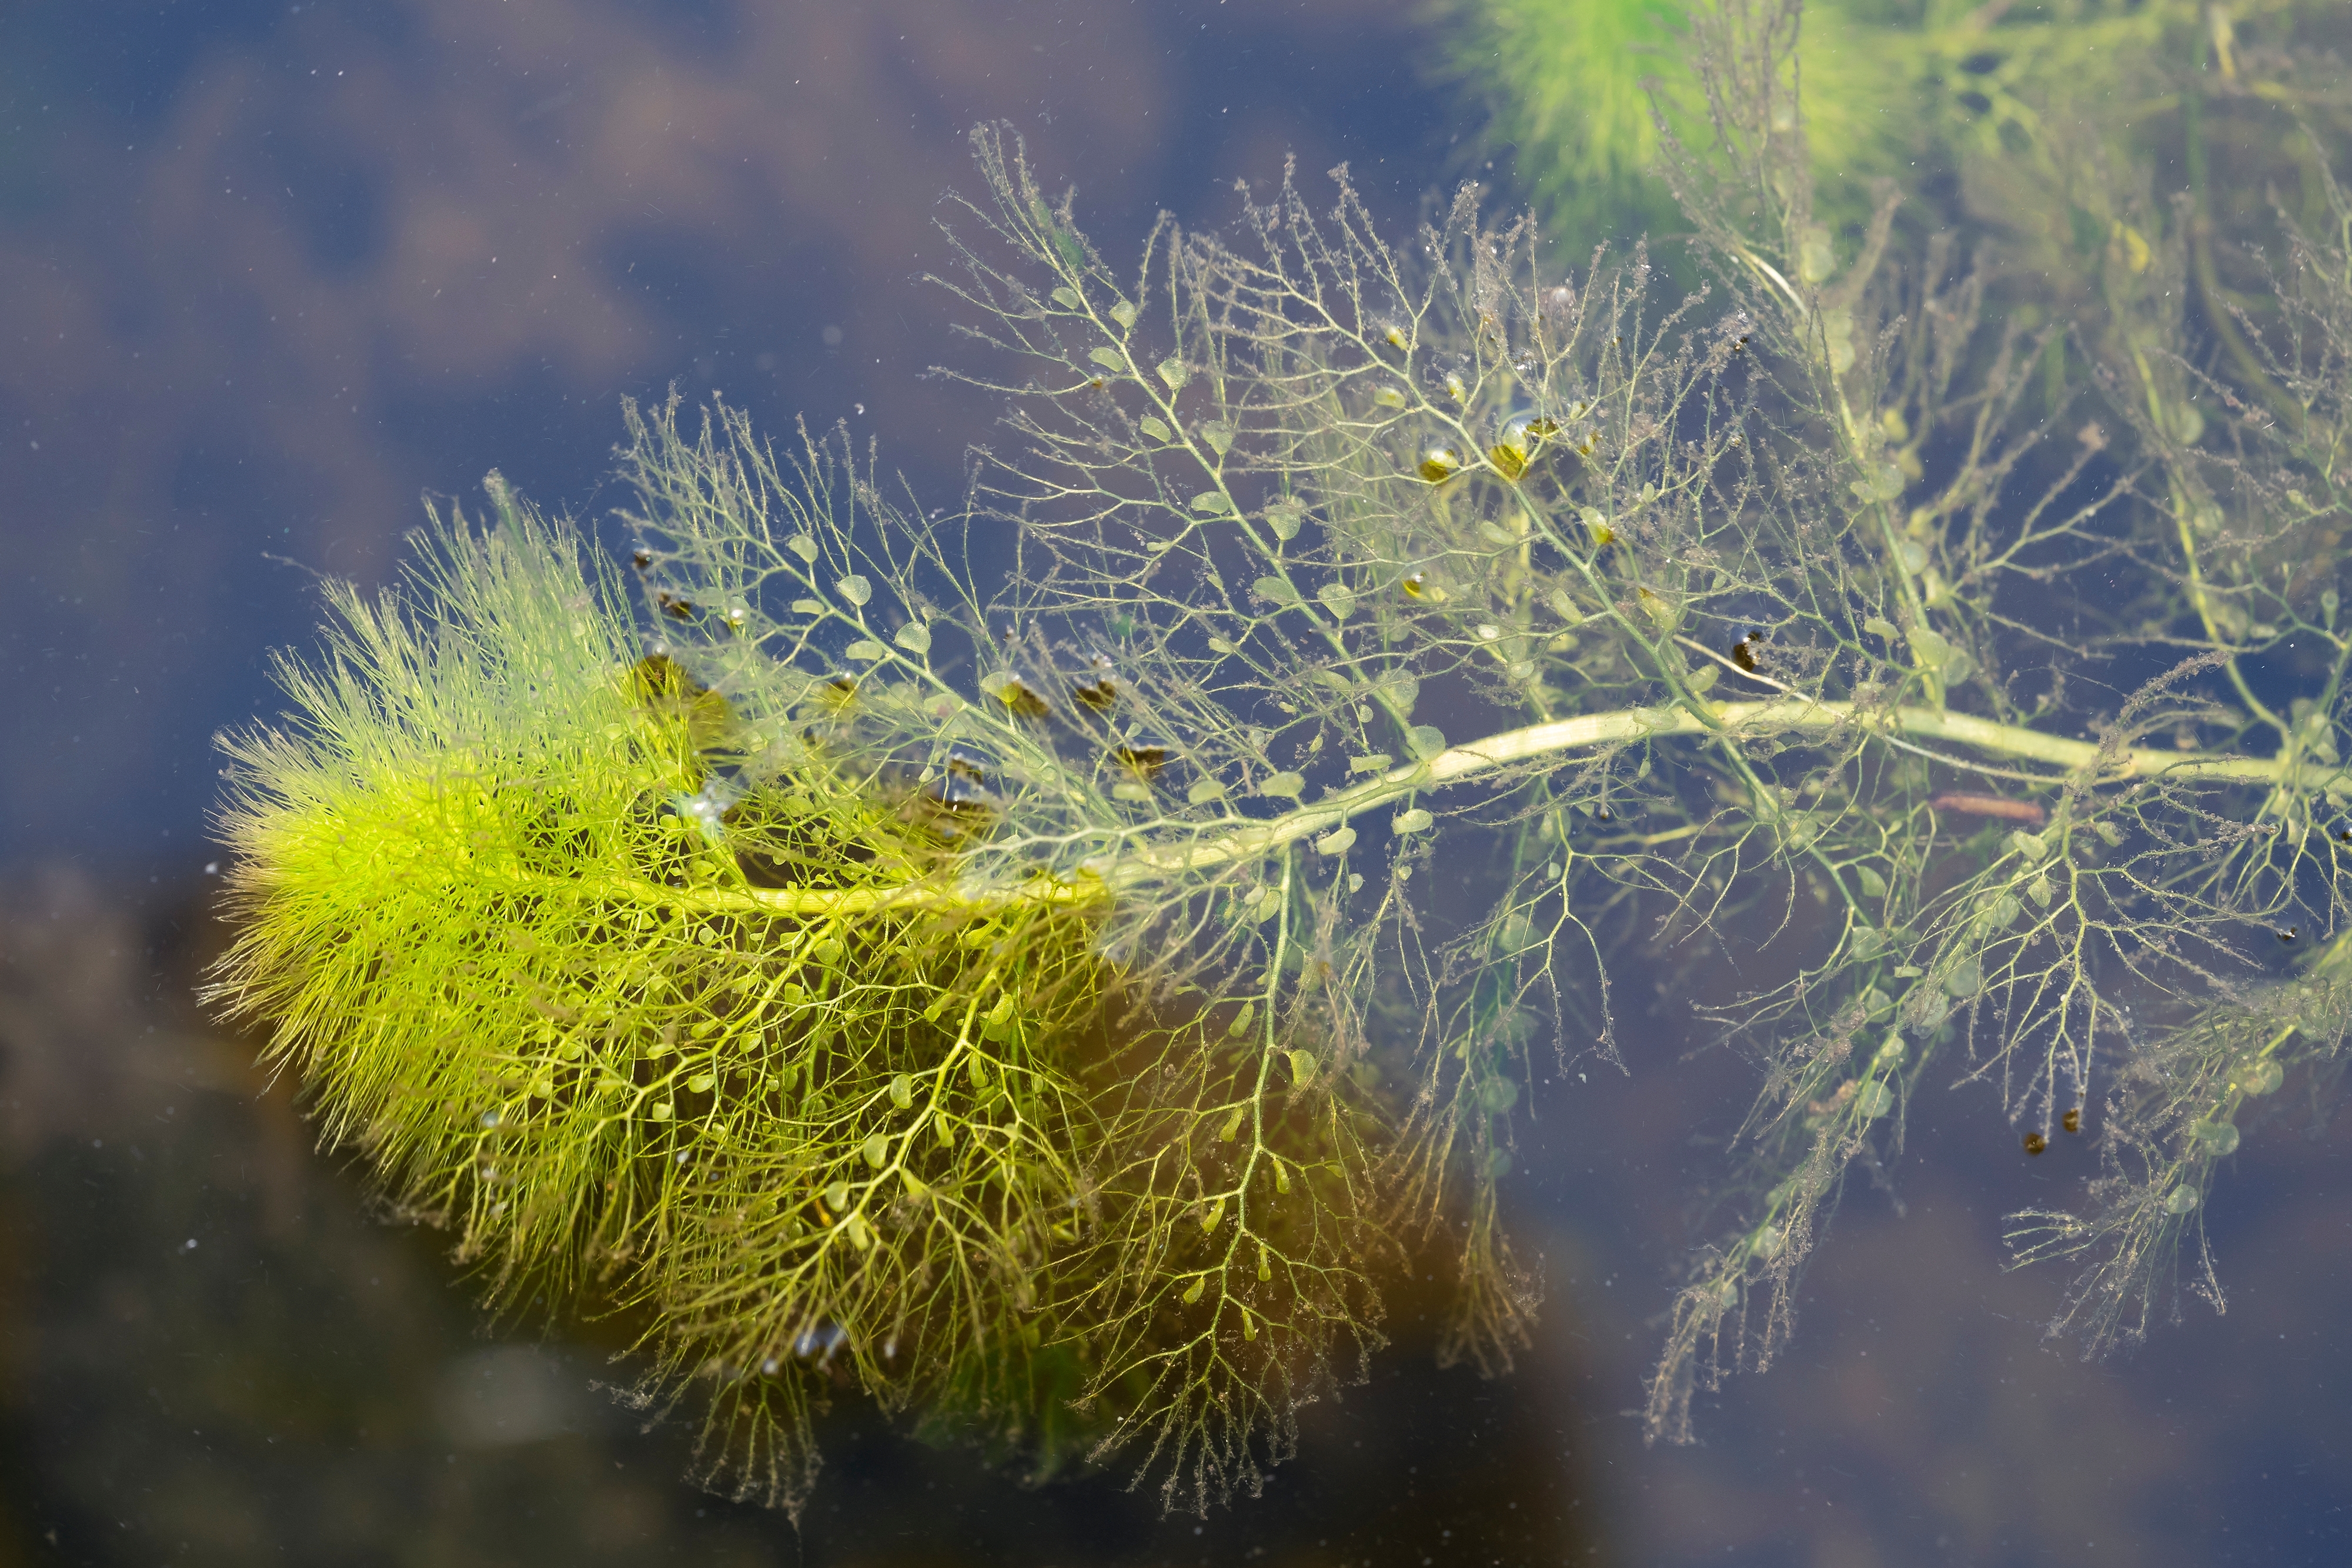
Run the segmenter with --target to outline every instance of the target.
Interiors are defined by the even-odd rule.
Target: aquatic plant
[[[1865,220],[1874,182],[1897,181],[1930,222],[1972,219],[2009,227],[2032,246],[2094,253],[2109,240],[2117,214],[2098,210],[2111,199],[2146,198],[2151,163],[2179,157],[2202,202],[2205,172],[2182,144],[2201,139],[2200,116],[2279,120],[2268,137],[2242,139],[2235,156],[2265,163],[2308,193],[2320,154],[2294,139],[2282,110],[2325,118],[2339,113],[2326,53],[2345,46],[2342,9],[2317,0],[2262,0],[2222,6],[2201,0],[2074,0],[2030,6],[1977,0],[1816,0],[1781,12],[1797,98],[1783,112],[1802,115],[1820,208],[1834,223]],[[1678,0],[1444,0],[1431,65],[1438,76],[1486,99],[1487,133],[1473,144],[1565,232],[1618,228],[1635,213],[1657,233],[1678,225],[1664,174],[1667,138],[1704,136],[1707,120],[1706,74],[1697,46],[1716,8]],[[2048,281],[2062,293],[2088,269],[2075,255]],[[2267,208],[2259,179],[2237,190],[2258,223]]]
[[[2336,1061],[2347,1023],[2340,725],[2352,632],[2337,631],[2338,455],[2352,430],[2352,202],[2326,183],[2329,233],[2283,214],[2277,321],[2239,329],[2290,421],[2194,356],[2176,309],[2093,410],[2050,402],[2036,368],[2063,329],[1988,318],[1985,278],[1941,246],[1902,246],[1890,199],[1851,235],[1824,237],[1792,75],[1793,12],[1730,0],[1693,18],[1704,118],[1665,139],[1676,193],[1717,276],[1711,290],[1662,305],[1643,250],[1559,268],[1531,220],[1488,225],[1472,192],[1397,248],[1339,173],[1328,208],[1286,180],[1223,236],[1160,224],[1132,272],[1115,272],[1001,130],[974,133],[982,193],[948,225],[971,335],[965,380],[1005,406],[1011,450],[981,456],[963,515],[928,520],[840,434],[771,446],[733,407],[627,409],[630,561],[607,568],[492,476],[490,529],[440,518],[404,593],[340,591],[324,661],[281,663],[294,717],[232,738],[235,942],[210,994],[273,1027],[269,1058],[308,1082],[327,1138],[364,1150],[402,1211],[451,1229],[499,1305],[584,1301],[641,1323],[647,1406],[698,1403],[709,1479],[795,1507],[813,1475],[812,1409],[844,1386],[1045,1471],[1126,1454],[1185,1507],[1250,1487],[1291,1442],[1298,1403],[1355,1373],[1378,1339],[1383,1270],[1451,1262],[1446,1355],[1499,1372],[1528,1338],[1537,1294],[1501,1224],[1525,1084],[1581,1053],[1620,1063],[1609,977],[1627,960],[1771,977],[1705,1016],[1763,1065],[1763,1085],[1649,1390],[1650,1433],[1685,1437],[1693,1393],[1786,1340],[1799,1273],[1855,1165],[1883,1179],[1914,1096],[1937,1078],[1992,1082],[2030,1139],[2094,1131],[2107,1164],[2093,1212],[2021,1217],[2021,1249],[2082,1268],[2062,1324],[2097,1352],[2170,1307],[2178,1258],[2252,1100]],[[2146,241],[2156,277],[2189,267],[2186,225]],[[1468,911],[1433,896],[1437,854],[1473,872]]]

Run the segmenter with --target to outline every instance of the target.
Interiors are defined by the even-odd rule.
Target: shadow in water
[[[966,1452],[925,1448],[850,1401],[828,1418],[827,1469],[798,1532],[783,1517],[708,1496],[683,1481],[689,1432],[641,1427],[598,1386],[629,1380],[596,1331],[487,1333],[468,1285],[435,1235],[386,1222],[349,1156],[317,1153],[291,1088],[253,1070],[253,1042],[211,1030],[189,996],[218,938],[201,891],[140,910],[61,871],[18,887],[0,917],[0,1563],[1242,1563],[1323,1564],[1607,1562],[1577,1491],[1569,1369],[1537,1359],[1500,1382],[1434,1365],[1435,1301],[1400,1293],[1369,1383],[1307,1413],[1300,1453],[1258,1497],[1202,1519],[1160,1516],[1155,1496],[1126,1490],[1118,1473],[1028,1490]]]

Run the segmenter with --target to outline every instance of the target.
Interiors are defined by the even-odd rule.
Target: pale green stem
[[[2158,777],[2200,781],[2280,784],[2291,770],[2331,777],[2341,770],[2304,761],[2290,746],[2273,758],[2136,748],[2103,752],[2102,746],[1931,707],[1858,708],[1852,703],[1792,697],[1707,705],[1716,728],[1679,707],[1615,711],[1524,727],[1454,747],[1341,790],[1275,819],[1218,828],[1187,843],[1139,847],[1096,872],[1067,880],[1038,875],[1016,886],[975,891],[947,874],[888,886],[844,889],[679,889],[615,877],[567,882],[563,887],[584,897],[712,912],[812,919],[919,909],[957,909],[981,913],[1018,904],[1087,904],[1125,887],[1256,859],[1425,790],[1473,780],[1549,757],[1606,745],[1675,736],[1741,738],[1791,731],[1821,733],[1850,727],[1947,743],[1977,752],[2042,763],[2100,784]]]

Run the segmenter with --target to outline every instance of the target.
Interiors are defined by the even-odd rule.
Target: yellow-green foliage
[[[486,537],[444,527],[407,602],[336,596],[341,626],[322,667],[283,666],[298,727],[236,739],[232,902],[243,927],[215,990],[237,1010],[276,1019],[270,1056],[307,1082],[330,1139],[363,1148],[403,1212],[451,1228],[499,1301],[518,1306],[537,1292],[649,1314],[650,1399],[700,1379],[711,1387],[708,1458],[747,1490],[793,1503],[808,1484],[808,1404],[843,1373],[892,1404],[919,1403],[933,1427],[1009,1441],[1043,1467],[1138,1437],[1187,1485],[1221,1486],[1246,1472],[1249,1428],[1308,1390],[1335,1343],[1370,1332],[1354,1188],[1366,1168],[1359,1111],[1295,1082],[1288,1054],[1195,1019],[1162,1022],[1121,1009],[1122,973],[1095,950],[1107,897],[1098,883],[1033,880],[986,889],[956,884],[953,828],[809,746],[788,765],[715,788],[750,738],[724,702],[635,636],[614,584],[494,482],[502,523]]]

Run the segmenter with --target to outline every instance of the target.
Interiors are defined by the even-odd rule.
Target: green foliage
[[[2352,203],[2324,179],[2325,228],[2283,214],[2274,316],[2213,363],[2148,296],[2115,297],[2123,358],[2093,423],[2036,370],[2069,335],[1986,308],[1988,271],[1901,237],[1892,200],[1827,249],[1794,86],[1794,12],[1730,0],[1690,16],[1697,118],[1662,144],[1677,200],[1717,275],[1711,290],[1661,307],[1642,250],[1560,271],[1531,221],[1489,226],[1469,193],[1399,249],[1346,184],[1320,209],[1288,179],[1226,238],[1160,225],[1132,273],[1113,270],[1001,131],[975,133],[982,191],[950,223],[977,386],[1003,402],[1010,433],[954,527],[893,501],[842,436],[771,448],[735,410],[628,412],[641,629],[619,583],[493,479],[494,531],[442,524],[405,597],[341,596],[325,663],[283,666],[295,720],[231,740],[239,936],[213,995],[275,1025],[271,1055],[310,1084],[328,1138],[363,1148],[403,1210],[453,1229],[498,1301],[587,1301],[646,1323],[646,1402],[700,1401],[712,1475],[791,1506],[810,1484],[809,1410],[840,1385],[1047,1471],[1125,1452],[1187,1507],[1248,1487],[1289,1446],[1297,1404],[1352,1373],[1378,1338],[1380,1271],[1402,1258],[1452,1260],[1448,1354],[1498,1372],[1528,1337],[1536,1298],[1501,1224],[1516,1119],[1534,1074],[1588,1052],[1618,1062],[1610,975],[1629,959],[1705,970],[1728,947],[1761,982],[1708,1014],[1764,1076],[1649,1393],[1651,1434],[1686,1437],[1692,1395],[1786,1341],[1800,1271],[1855,1163],[1883,1181],[1931,1077],[1988,1082],[2037,1138],[2092,1123],[2107,1162],[2093,1213],[2021,1216],[2021,1257],[2071,1256],[2084,1270],[2059,1323],[2097,1352],[2169,1306],[2178,1251],[2250,1103],[2336,1062],[2347,1028],[2344,711],[2352,636],[2336,629],[2341,455],[2352,433]],[[1479,906],[1441,914],[1426,875],[1436,856],[1470,872]],[[2054,613],[2051,584],[2095,587]]]
[[[1042,1470],[1132,1440],[1199,1497],[1252,1476],[1249,1445],[1328,1376],[1334,1349],[1369,1341],[1375,1314],[1360,1270],[1381,1247],[1360,1204],[1370,1126],[1353,1081],[1293,1068],[1296,1039],[1151,1018],[1150,976],[1101,956],[1109,895],[1099,875],[1024,865],[993,879],[962,849],[984,814],[1021,812],[1019,791],[950,791],[966,746],[997,742],[990,772],[1057,799],[1050,747],[1003,701],[949,698],[917,628],[955,623],[910,594],[907,564],[863,553],[844,528],[867,490],[815,447],[790,492],[760,448],[681,442],[667,413],[637,426],[642,486],[682,533],[698,502],[733,568],[801,596],[791,630],[730,599],[655,598],[674,633],[723,628],[695,663],[733,685],[721,694],[632,632],[614,582],[582,572],[572,549],[493,479],[499,528],[478,538],[452,519],[404,603],[341,594],[327,665],[281,669],[302,726],[229,742],[243,795],[230,825],[242,934],[215,988],[222,1001],[278,1020],[271,1054],[311,1084],[329,1139],[363,1148],[404,1213],[453,1229],[497,1301],[583,1298],[645,1315],[648,1403],[707,1384],[706,1453],[715,1479],[795,1506],[810,1479],[809,1408],[841,1375],[947,1431],[1012,1447]],[[895,619],[888,659],[852,685],[767,659],[764,639],[807,645],[810,618],[870,643]],[[885,753],[919,735],[937,747],[929,779]],[[805,531],[767,532],[772,504]]]
[[[2311,53],[2278,70],[2290,47],[2343,47],[2341,8],[2310,0],[2263,0],[2218,10],[2199,0],[2077,0],[2028,6],[1966,0],[1822,0],[1777,14],[1784,36],[1741,44],[1790,58],[1790,98],[1769,125],[1782,136],[1802,135],[1829,243],[1868,222],[1874,184],[1889,180],[1940,206],[1947,222],[1967,215],[2068,249],[2075,226],[2066,216],[2067,195],[2144,193],[2113,176],[2177,150],[2186,92],[2317,109],[2327,96],[2310,80]],[[1442,74],[1487,101],[1487,152],[1507,151],[1512,175],[1559,233],[1607,232],[1632,220],[1656,234],[1681,226],[1664,178],[1667,141],[1703,141],[1708,130],[1707,75],[1734,70],[1725,39],[1707,31],[1716,7],[1676,0],[1445,0]],[[2095,200],[2076,210],[2098,225],[2089,251],[2106,244],[2117,217]],[[2219,80],[2179,79],[2200,63],[2218,68]],[[2094,158],[2105,179],[2080,177]]]

